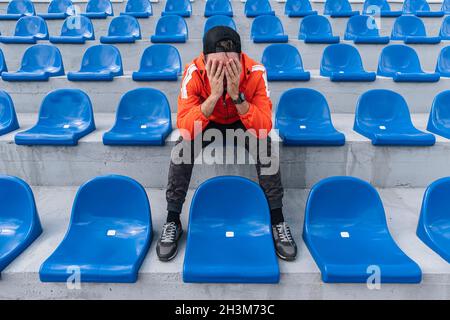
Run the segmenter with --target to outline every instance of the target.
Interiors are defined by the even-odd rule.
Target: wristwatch
[[[237,99],[233,100],[235,99],[232,100],[234,104],[241,104],[246,101],[244,93],[240,92]]]

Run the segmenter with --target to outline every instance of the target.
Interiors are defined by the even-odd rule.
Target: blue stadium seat
[[[18,178],[10,176],[0,175],[0,230],[3,230],[0,234],[0,273],[17,257],[32,244],[34,240],[40,236],[42,229],[37,210],[33,193],[28,184],[22,180]]]
[[[323,43],[327,44],[338,43],[340,40],[339,36],[334,36],[332,30],[331,24],[326,17],[318,15],[311,15],[303,18],[300,24],[298,39],[302,40],[306,43]]]
[[[265,67],[267,71],[267,77],[269,81],[310,81],[310,72],[304,70],[301,57],[296,47],[288,44],[271,44],[265,48],[262,57],[261,62]]]
[[[84,54],[82,60],[81,69],[77,72],[69,72],[67,75],[68,80],[73,81],[112,81],[114,77],[123,75],[123,69],[121,56],[119,51],[114,45],[96,45],[88,48]]]
[[[0,77],[3,72],[7,72],[8,70],[4,55],[2,50],[0,48]]]
[[[150,1],[148,0],[128,0],[126,5],[125,12],[122,12],[119,14],[124,15],[128,15],[132,16],[136,18],[147,18],[153,15],[152,6]]]
[[[7,44],[16,43],[31,44],[35,44],[39,40],[47,40],[49,36],[46,21],[40,17],[36,16],[24,16],[17,21],[15,28],[14,36],[0,36],[0,42]]]
[[[32,1],[28,0],[13,0],[8,3],[7,9],[7,13],[5,14],[0,14],[0,20],[17,20],[24,16],[31,16],[35,15],[35,9],[33,4]]]
[[[232,6],[230,0],[207,0],[205,4],[204,16],[206,17],[210,17],[216,15],[226,16],[233,17],[233,11]]]
[[[278,283],[280,275],[277,258],[275,252],[271,232],[269,208],[262,189],[255,183],[245,178],[236,176],[223,176],[210,179],[199,186],[194,195],[190,209],[189,225],[183,271],[183,282],[218,283]],[[222,196],[225,191],[227,196]],[[205,255],[205,251],[210,253]]]
[[[0,136],[9,133],[18,129],[19,125],[16,114],[13,102],[10,96],[6,91],[0,90]]]
[[[123,15],[115,17],[111,21],[108,31],[108,36],[100,36],[100,43],[133,43],[137,40],[141,40],[141,33],[140,26],[138,21],[135,17],[128,15]]]
[[[449,78],[450,76],[450,46],[449,46],[442,48],[442,49],[438,57],[438,58],[435,71],[439,73],[441,77],[445,77]]]
[[[106,145],[137,145],[160,146],[165,145],[165,140],[172,130],[171,121],[171,110],[166,96],[159,90],[148,88],[139,88],[131,91],[124,94],[119,104],[116,115],[116,121],[112,129],[104,134],[102,142]]]
[[[169,15],[177,15],[183,17],[190,17],[192,13],[192,7],[190,1],[191,0],[167,0],[166,3],[164,11],[162,12],[162,16]]]
[[[340,17],[348,17],[359,14],[359,11],[353,11],[350,2],[347,0],[326,0],[325,4],[324,5],[324,10],[323,14],[328,15],[335,18]]]
[[[442,6],[441,7],[441,11],[443,11],[445,15],[446,15],[450,14],[450,1],[448,0],[443,0]]]
[[[48,7],[47,13],[43,13],[37,14],[41,17],[48,20],[66,19],[69,16],[75,15],[76,14],[74,5],[73,4],[71,0],[51,0]]]
[[[331,81],[375,81],[376,77],[376,72],[369,72],[365,71],[363,65],[361,57],[357,49],[351,45],[345,44],[334,44],[325,48],[321,61],[320,72],[320,76],[329,77]]]
[[[349,18],[346,29],[344,37],[345,40],[350,40],[357,44],[385,44],[389,43],[390,39],[388,36],[380,36],[379,32],[379,28],[374,17],[365,15],[356,15]]]
[[[357,132],[371,140],[373,145],[418,146],[429,146],[434,145],[435,141],[434,135],[420,131],[413,126],[407,104],[403,97],[399,94],[390,90],[378,89],[366,91],[359,99],[356,108],[354,125],[353,129]]]
[[[48,81],[49,77],[64,75],[64,68],[61,54],[59,50],[56,46],[50,45],[38,44],[30,47],[25,51],[22,59],[21,66],[17,72],[3,72],[1,76],[3,81]]]
[[[411,15],[403,15],[396,19],[392,29],[391,36],[391,40],[401,40],[408,44],[435,44],[440,43],[441,40],[439,36],[431,37],[427,36],[424,24],[421,19],[415,16]]]
[[[419,17],[441,17],[445,14],[444,13],[443,11],[431,11],[430,7],[427,1],[428,0],[404,0],[402,11],[403,11],[403,14],[413,14]]]
[[[416,234],[425,244],[438,254],[450,264],[450,219],[449,214],[450,184],[450,177],[444,177],[432,183],[426,190],[423,199],[421,211]]]
[[[439,73],[425,73],[422,69],[417,54],[413,48],[403,45],[390,45],[383,48],[383,49],[380,55],[378,66],[377,74],[381,76],[390,77],[396,82],[435,82],[439,81],[440,75]]]
[[[340,146],[345,144],[345,135],[335,129],[332,123],[329,107],[327,101],[321,93],[315,90],[307,88],[294,88],[284,92],[280,98],[277,108],[275,120],[275,128],[279,129],[279,134],[283,141],[284,145],[317,146]]]
[[[269,0],[246,0],[244,9],[246,17],[255,17],[261,15],[275,15],[275,12],[273,11],[271,6]]]
[[[135,81],[177,81],[182,72],[182,64],[180,55],[176,47],[166,44],[155,44],[145,49],[142,55],[139,71],[133,73],[131,78]]]
[[[440,30],[439,37],[440,35],[441,40],[450,40],[450,16],[447,16],[443,19],[442,24]]]
[[[285,14],[289,17],[304,17],[310,15],[317,15],[317,11],[313,10],[311,4],[309,0],[287,0],[286,4],[285,5]]]
[[[177,15],[169,15],[159,18],[157,23],[155,33],[151,38],[151,42],[156,43],[170,43],[168,42],[177,43],[185,43],[188,38],[188,28],[186,23],[184,19]]]
[[[256,43],[269,43],[273,42],[278,43],[283,43],[288,42],[288,35],[284,34],[284,29],[282,23],[279,18],[273,15],[263,15],[256,17],[253,21],[251,29],[251,39]]]
[[[97,177],[82,185],[78,191],[73,205],[71,219],[66,235],[55,251],[51,255],[41,266],[39,273],[41,282],[64,282],[77,271],[80,273],[80,282],[127,283],[132,283],[137,281],[139,269],[148,251],[152,237],[152,227],[150,206],[147,195],[143,187],[137,181],[124,176],[110,175]]]
[[[227,16],[217,15],[215,15],[210,17],[206,20],[204,27],[204,35],[209,30],[214,27],[219,26],[226,26],[231,28],[237,31],[236,26],[234,21],[231,17]]]
[[[84,44],[88,40],[95,40],[95,36],[94,29],[93,25],[90,19],[84,16],[79,15],[77,16],[71,16],[66,18],[62,26],[60,36],[50,36],[48,40],[52,43],[61,43]]]
[[[396,11],[392,11],[390,6],[387,0],[365,0],[363,8],[363,14],[367,15],[385,17],[397,17],[403,14],[401,10]]]
[[[432,105],[427,127],[427,130],[435,134],[439,135],[448,139],[450,139],[450,90],[439,93],[434,99]]]
[[[42,103],[40,108],[38,121],[36,125],[26,131],[20,132],[15,135],[15,142],[19,145],[49,145],[72,146],[77,145],[80,139],[95,130],[94,116],[90,99],[84,92],[78,89],[58,89],[47,94]]]
[[[310,252],[321,271],[323,281],[327,283],[366,283],[371,274],[377,271],[374,267],[378,267],[378,274],[382,283],[419,283],[421,279],[421,268],[403,252],[397,245],[390,234],[386,221],[385,213],[382,202],[378,193],[369,183],[354,177],[338,177],[325,178],[314,185],[310,192],[306,205],[303,238]]]
[[[108,0],[89,0],[86,6],[86,12],[81,14],[91,19],[106,19],[107,16],[112,16],[114,15],[112,3]]]

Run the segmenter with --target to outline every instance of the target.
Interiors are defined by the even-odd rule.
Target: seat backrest
[[[272,8],[269,1],[267,0],[246,0],[244,9],[245,13],[260,12],[271,12]]]
[[[273,15],[260,15],[254,19],[252,24],[251,31],[251,36],[264,35],[284,35],[284,29],[282,23],[278,17]]]
[[[70,16],[66,18],[62,26],[61,32],[61,36],[83,36],[86,38],[94,38],[94,29],[93,25],[91,21],[88,17],[80,15],[76,16]]]
[[[436,68],[436,72],[444,72],[449,73],[450,71],[450,46],[448,46],[443,48],[442,49],[438,57]]]
[[[396,19],[392,29],[391,37],[393,38],[397,37],[414,36],[426,36],[425,26],[421,19],[415,16],[411,15],[402,15]]]
[[[326,76],[330,76],[332,72],[338,72],[342,71],[351,72],[359,72],[364,70],[361,57],[357,49],[351,45],[345,44],[333,44],[325,48],[322,58],[321,62],[320,71],[321,75]]]
[[[18,14],[31,15],[35,15],[35,8],[33,3],[29,0],[13,0],[8,4],[7,9],[7,14]]]
[[[1,128],[9,124],[17,121],[16,115],[13,102],[10,96],[6,91],[2,90],[0,90],[0,128]]]
[[[421,210],[420,223],[427,227],[432,226],[442,226],[443,222],[449,220],[450,216],[450,212],[448,209],[448,205],[450,190],[450,177],[445,177],[435,181],[429,185],[425,192],[424,196]],[[448,225],[447,223],[444,224]]]
[[[56,46],[50,45],[38,44],[30,47],[26,50],[23,56],[20,70],[27,72],[44,71],[55,72],[59,70],[63,69],[63,65],[62,56],[59,50]]]
[[[439,123],[447,125],[446,126],[450,126],[450,90],[447,90],[440,93],[434,98],[431,109],[430,116],[429,120],[435,123]]]
[[[405,13],[414,13],[418,11],[430,11],[430,7],[427,1],[428,0],[404,0],[403,5],[402,11]]]
[[[416,52],[413,48],[403,45],[390,45],[385,47],[382,51],[380,55],[377,74],[391,76],[397,72],[423,72],[421,68],[420,62]]]
[[[440,36],[443,37],[450,37],[450,16],[447,16],[443,19],[442,24],[440,30]],[[450,1],[449,2],[450,4]]]
[[[363,13],[366,14],[375,14],[381,12],[387,12],[391,11],[390,5],[389,4],[387,0],[365,0],[363,8]]]
[[[75,13],[75,8],[71,0],[52,0],[49,5],[48,8],[48,13],[65,13],[69,15],[74,15]]]
[[[231,17],[227,16],[219,15],[215,15],[210,17],[206,20],[204,27],[204,34],[206,34],[206,32],[214,27],[219,26],[226,26],[236,30],[236,26],[234,21]]]
[[[86,12],[91,13],[104,12],[109,15],[113,15],[113,8],[112,3],[108,0],[89,0],[86,6]]]
[[[179,75],[181,72],[182,64],[180,55],[176,47],[168,44],[154,44],[144,50],[141,60],[140,65],[140,71],[163,71],[176,70]]]
[[[132,36],[138,38],[141,36],[141,32],[140,27],[138,20],[134,17],[129,15],[121,15],[113,18],[109,26],[108,32],[108,36]]]
[[[122,69],[122,61],[121,56],[119,50],[115,46],[111,45],[96,45],[88,48],[83,56],[82,63],[80,71],[91,71],[95,72],[103,70],[108,70],[113,72],[118,71]]]
[[[190,2],[190,0],[167,0],[164,11],[168,13],[173,12],[192,12],[192,6]]]
[[[285,13],[290,12],[305,12],[312,11],[312,7],[310,1],[308,0],[287,0],[286,4],[285,5]]]
[[[346,29],[345,34],[346,39],[351,39],[357,36],[364,36],[379,37],[379,28],[374,17],[366,15],[356,15],[349,18]]]
[[[187,35],[188,31],[187,25],[184,19],[177,15],[169,15],[160,17],[157,23],[156,28],[156,35],[176,35],[180,34]]]
[[[262,64],[268,69],[284,70],[288,70],[303,69],[302,59],[296,47],[288,44],[271,44],[265,48],[261,61]]]
[[[14,35],[17,36],[35,36],[43,38],[43,37],[48,36],[48,32],[47,25],[44,19],[38,16],[22,16],[17,22]]]
[[[300,26],[300,30],[299,32],[302,39],[307,36],[332,36],[332,28],[330,23],[326,17],[318,15],[311,15],[302,19]]]
[[[441,7],[441,11],[445,11],[443,12],[448,13],[450,12],[450,0],[444,0]]]
[[[326,0],[325,4],[324,5],[324,14],[327,15],[334,13],[351,11],[352,9],[350,4],[348,0]]]
[[[139,13],[147,12],[152,15],[152,6],[150,1],[148,0],[128,0],[127,3],[125,10],[127,12],[141,12]]]
[[[232,12],[232,6],[230,1],[228,0],[207,0],[205,4],[205,11],[216,12]]]

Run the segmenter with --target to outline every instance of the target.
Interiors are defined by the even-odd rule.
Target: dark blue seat
[[[279,134],[285,145],[310,146],[339,146],[345,144],[345,135],[337,131],[332,124],[330,112],[327,101],[321,93],[315,90],[307,88],[294,88],[284,92],[280,98],[277,108],[275,120],[275,128],[279,129]]]
[[[35,44],[39,40],[48,40],[49,36],[46,22],[41,17],[35,16],[24,16],[17,21],[15,29],[14,36],[0,36],[0,42],[7,44],[14,43]]]
[[[165,140],[172,130],[171,121],[171,110],[166,96],[159,90],[148,88],[139,88],[125,93],[121,99],[116,114],[116,121],[112,129],[103,135],[103,143],[106,145],[137,145],[160,146],[165,145]]]
[[[52,0],[49,5],[48,8],[47,13],[43,13],[37,14],[41,17],[48,20],[66,19],[69,16],[75,15],[76,14],[74,5],[73,4],[71,0]]]
[[[285,14],[289,17],[304,17],[310,15],[317,15],[317,11],[313,10],[311,4],[309,0],[287,0],[286,4],[285,5]]]
[[[373,145],[418,146],[429,146],[434,145],[435,141],[434,135],[423,132],[415,128],[412,122],[407,104],[403,97],[399,94],[390,90],[378,89],[366,91],[359,99],[356,108],[354,125],[353,129],[357,132],[371,140]]]
[[[226,16],[233,17],[233,13],[232,6],[230,0],[207,0],[205,4],[204,16],[206,17],[210,17],[216,15]]]
[[[390,77],[396,82],[435,82],[439,81],[440,75],[439,73],[425,73],[422,69],[417,54],[413,48],[403,45],[390,45],[383,48],[383,49],[380,55],[378,66],[377,74],[381,76]]]
[[[245,3],[244,11],[246,16],[249,17],[255,17],[261,15],[275,15],[275,12],[273,11],[271,6],[269,0],[247,0]]]
[[[121,56],[119,51],[114,45],[96,45],[88,48],[84,54],[82,60],[81,69],[77,72],[69,72],[67,75],[68,80],[73,81],[112,81],[114,77],[123,75],[123,69]]]
[[[407,44],[435,44],[440,43],[441,40],[439,36],[431,37],[427,36],[424,24],[421,19],[415,16],[411,15],[403,15],[396,19],[392,29],[391,36],[391,40],[399,40],[403,41]]]
[[[155,33],[151,38],[151,42],[156,43],[185,43],[188,39],[188,29],[187,25],[185,21],[181,16],[175,15],[168,15],[160,18],[157,23]]]
[[[141,40],[141,33],[140,26],[138,20],[134,17],[130,15],[122,15],[112,19],[108,31],[108,36],[100,36],[100,43],[133,43],[137,40]]]
[[[236,26],[234,21],[231,17],[227,16],[216,15],[209,17],[206,21],[204,27],[204,35],[209,30],[214,27],[219,26],[226,26],[231,28],[237,31]]]
[[[386,221],[385,212],[379,194],[369,183],[354,177],[337,177],[327,178],[314,185],[310,192],[306,206],[303,233],[303,238],[310,252],[321,271],[323,281],[327,283],[366,283],[371,275],[378,271],[379,280],[383,283],[419,283],[421,279],[421,268],[401,250],[391,236]]]
[[[9,133],[18,129],[19,125],[16,114],[13,102],[10,96],[6,91],[0,90],[0,136]]]
[[[152,6],[150,1],[148,0],[128,0],[125,8],[125,12],[122,12],[119,14],[124,15],[128,15],[132,16],[136,18],[147,18],[153,15]]]
[[[397,17],[403,14],[401,10],[396,11],[392,11],[390,6],[387,0],[365,0],[363,8],[363,14],[368,15],[386,17]]]
[[[7,72],[8,70],[4,55],[2,50],[0,48],[0,77],[3,72]]]
[[[81,14],[91,19],[106,19],[107,16],[112,16],[114,15],[112,3],[108,0],[89,0],[86,6],[86,12]]]
[[[64,75],[64,68],[61,54],[59,50],[56,46],[51,45],[37,44],[39,45],[34,45],[28,48],[25,52],[22,59],[21,66],[17,72],[3,72],[1,76],[4,81],[48,81],[49,77],[59,76]]]
[[[328,15],[335,18],[340,17],[348,17],[359,14],[359,11],[353,11],[351,5],[348,0],[326,0],[325,4],[324,5],[324,10],[323,14]]]
[[[403,14],[413,14],[419,17],[441,17],[445,14],[444,13],[443,11],[431,11],[430,7],[427,1],[428,0],[404,0],[402,11],[403,11]]]
[[[448,0],[443,0],[441,8],[441,11],[443,11],[445,15],[450,14],[450,1]]]
[[[377,26],[375,18],[371,16],[361,15],[356,15],[349,18],[346,29],[344,37],[345,40],[350,40],[357,44],[385,44],[389,43],[390,39],[388,36],[380,36],[379,31],[379,27]]]
[[[269,43],[273,42],[278,43],[283,43],[288,42],[288,35],[285,34],[283,26],[279,18],[273,15],[263,15],[256,17],[253,21],[251,29],[251,39],[256,43]]]
[[[50,36],[48,40],[52,43],[61,43],[84,44],[88,40],[95,40],[95,36],[94,29],[93,25],[90,19],[84,16],[71,16],[66,18],[62,26],[60,36]]]
[[[306,43],[323,43],[327,44],[338,43],[340,40],[339,36],[334,36],[332,30],[331,24],[326,17],[318,15],[311,15],[303,18],[300,24],[298,39],[302,40]]]
[[[177,81],[182,72],[182,64],[180,55],[176,47],[166,44],[155,44],[145,49],[141,58],[139,71],[133,73],[131,78],[135,81]]]
[[[329,77],[331,81],[375,81],[376,77],[376,72],[369,72],[365,71],[363,65],[361,57],[357,49],[351,45],[345,44],[334,44],[325,48],[321,61],[320,72],[320,76]]]
[[[162,13],[163,16],[168,15],[177,15],[183,17],[190,17],[192,13],[192,7],[190,1],[191,0],[167,0],[166,3],[164,11]]]
[[[38,121],[36,125],[26,131],[20,132],[15,135],[15,142],[19,145],[52,145],[75,146],[81,138],[95,130],[94,116],[90,99],[84,92],[78,89],[58,89],[47,94],[42,103],[40,108]]]
[[[450,40],[450,16],[446,16],[443,20],[441,26],[439,35],[442,41],[443,40]]]
[[[8,3],[7,9],[7,13],[5,14],[0,14],[0,20],[17,20],[24,16],[31,16],[35,15],[35,9],[33,4],[32,1],[28,0],[13,0]]]
[[[450,139],[450,90],[439,93],[434,99],[432,105],[427,127],[427,130],[435,134],[439,135],[448,139]]]
[[[18,178],[10,176],[0,175],[0,201],[1,205],[0,210],[0,239],[0,272],[2,272],[9,264],[32,244],[34,240],[40,236],[42,229],[37,210],[33,193],[28,184],[22,180]]]
[[[310,81],[310,72],[304,70],[301,57],[296,47],[288,44],[271,44],[264,49],[261,62],[265,67],[267,71],[267,79],[270,81]]]
[[[438,57],[438,58],[435,71],[439,73],[441,77],[445,77],[449,78],[450,76],[450,46],[449,46],[442,48],[442,49]]]
[[[278,263],[274,248],[271,232],[269,208],[262,189],[255,183],[245,178],[236,176],[223,176],[210,179],[199,186],[194,195],[190,209],[189,225],[183,271],[183,282],[216,283],[278,283],[280,277]],[[227,197],[223,196],[226,191]]]
[[[126,283],[132,283],[137,281],[139,269],[148,251],[152,237],[152,227],[150,206],[147,195],[143,187],[133,179],[123,176],[109,175],[94,178],[80,187],[74,201],[70,223],[66,235],[55,251],[51,255],[41,266],[39,273],[41,282],[65,282],[75,272],[79,272],[81,282]]]

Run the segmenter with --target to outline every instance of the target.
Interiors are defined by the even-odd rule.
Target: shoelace
[[[292,236],[290,230],[290,229],[285,222],[284,222],[276,225],[277,232],[279,237],[282,242],[292,242]]]
[[[177,226],[175,222],[172,222],[164,224],[161,237],[161,242],[166,243],[170,243],[175,241],[176,236]]]

